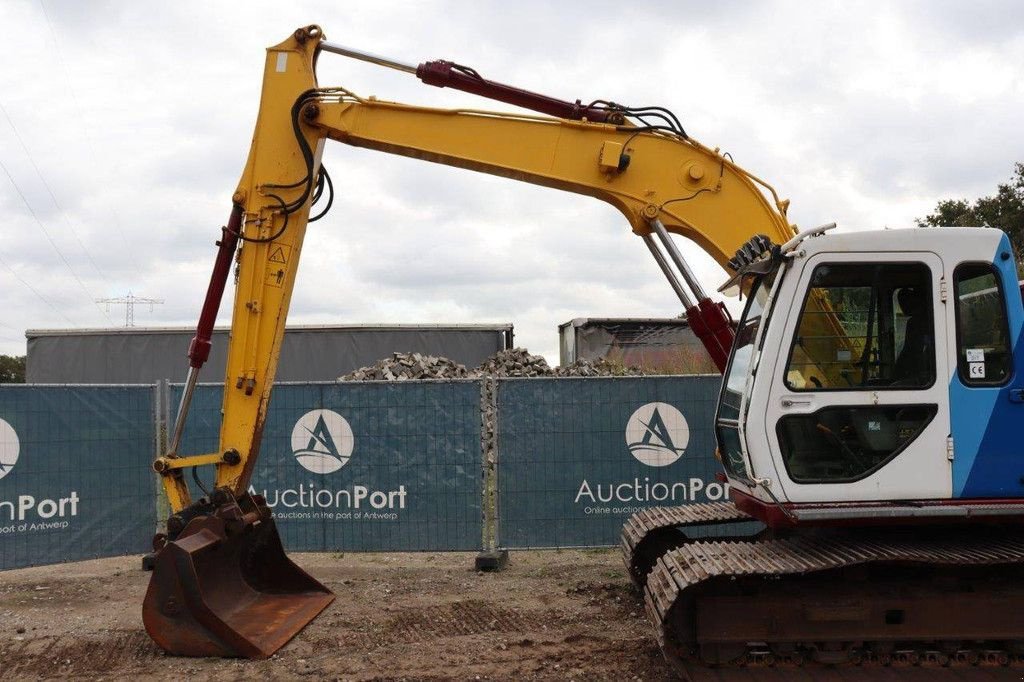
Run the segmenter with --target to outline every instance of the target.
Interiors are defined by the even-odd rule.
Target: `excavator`
[[[626,566],[643,595],[659,644],[675,666],[858,665],[932,661],[950,665],[1005,664],[1024,654],[1024,592],[1016,578],[1024,561],[1024,462],[1015,447],[1014,424],[1024,413],[1024,349],[1018,350],[1024,315],[1010,243],[1002,232],[981,228],[836,232],[833,224],[798,232],[776,190],[722,153],[691,138],[672,111],[658,106],[630,107],[605,99],[564,101],[486,79],[473,69],[447,60],[408,64],[328,42],[319,26],[310,25],[267,50],[261,101],[250,152],[219,239],[213,272],[189,354],[189,371],[167,453],[153,462],[172,509],[165,531],[154,538],[154,569],[142,608],[145,627],[155,642],[172,655],[264,658],[276,652],[332,602],[334,594],[287,558],[265,500],[247,491],[258,453],[305,230],[333,205],[334,185],[320,158],[327,140],[519,180],[601,199],[618,209],[645,244],[686,310],[689,323],[724,376],[714,424],[722,480],[730,486],[730,501],[646,510],[627,520],[621,540]],[[412,73],[426,84],[458,89],[541,114],[436,109],[389,102],[316,83],[316,62],[329,52]],[[236,288],[226,369],[219,448],[211,454],[178,452],[198,374],[209,355],[212,330],[233,264]],[[742,316],[734,322],[723,304],[712,299],[672,239],[673,233],[695,242],[732,275],[724,286],[747,298]],[[213,489],[204,488],[197,468],[215,467]],[[184,470],[189,469],[202,496],[194,500]]]

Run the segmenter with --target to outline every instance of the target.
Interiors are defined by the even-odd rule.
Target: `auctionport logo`
[[[350,460],[354,447],[354,438],[352,430],[347,421],[339,414],[330,410],[318,409],[306,413],[298,420],[293,429],[291,440],[293,455],[301,466],[311,472],[319,474],[330,474],[340,469]]]
[[[634,412],[627,423],[626,432],[626,443],[633,456],[643,464],[654,467],[661,467],[670,465],[677,461],[684,453],[689,441],[689,429],[687,421],[680,411],[671,405],[663,402],[654,402],[643,405]]]
[[[20,443],[17,434],[11,425],[4,420],[0,419],[0,479],[2,479],[11,471],[18,460],[20,448]]]

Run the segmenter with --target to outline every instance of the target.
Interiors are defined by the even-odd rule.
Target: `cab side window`
[[[848,406],[827,407],[810,414],[784,416],[777,422],[777,432],[787,473],[793,481],[800,483],[830,483],[851,482],[865,478],[892,460],[920,435],[937,413],[937,404],[916,405]]]
[[[933,290],[931,272],[924,263],[836,263],[819,265],[813,271],[789,357],[785,379],[787,387],[796,391],[902,389],[927,388],[935,382],[935,330],[932,303]]]
[[[1008,323],[1004,296],[997,271],[990,263],[967,263],[959,265],[954,273],[956,304],[958,369],[960,380],[966,385],[1000,385],[1009,380],[1012,369],[1012,357],[1010,348]]]

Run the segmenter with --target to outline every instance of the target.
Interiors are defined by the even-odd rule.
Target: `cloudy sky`
[[[24,353],[26,328],[123,326],[124,310],[96,305],[93,299],[133,294],[165,300],[159,307],[136,307],[136,325],[192,325],[198,314],[214,254],[214,243],[246,156],[258,103],[264,47],[279,42],[297,26],[319,22],[330,40],[413,63],[445,57],[475,67],[483,76],[569,99],[605,99],[671,107],[696,139],[725,150],[792,200],[790,218],[803,228],[834,221],[849,229],[910,227],[940,199],[990,194],[1024,156],[1024,3],[1011,0],[872,2],[546,2],[278,2],[3,0],[0,4],[0,34],[8,54],[0,74],[0,284],[4,293],[0,353]],[[677,315],[680,306],[641,242],[614,209],[592,199],[332,143],[324,157],[339,190],[335,208],[308,233],[289,322],[307,324],[513,322],[518,343],[557,361],[557,324],[576,317]],[[326,54],[320,61],[320,85],[344,85],[359,94],[435,106],[505,107],[456,92],[426,87],[410,76]],[[699,273],[716,284],[725,276],[709,258],[689,248]]]

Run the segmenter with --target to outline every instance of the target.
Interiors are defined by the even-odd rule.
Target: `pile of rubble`
[[[646,373],[641,368],[626,366],[609,361],[603,357],[593,361],[581,359],[567,366],[555,368],[553,372],[553,376],[566,377],[618,376],[642,376]]]
[[[553,371],[544,358],[538,355],[531,355],[525,348],[514,348],[497,352],[485,361],[472,373],[474,377],[528,377],[551,376]]]
[[[497,352],[476,368],[469,370],[463,365],[446,358],[416,353],[395,353],[371,366],[358,369],[339,378],[340,381],[399,381],[433,379],[514,377],[582,377],[605,376],[641,376],[644,372],[640,368],[627,367],[602,359],[594,360],[579,360],[572,364],[564,367],[551,368],[542,356],[530,354],[525,348],[516,348]]]
[[[339,378],[339,381],[398,381],[432,379],[466,378],[470,375],[465,366],[445,358],[417,353],[396,353],[390,358],[383,359],[371,366],[358,369]]]

